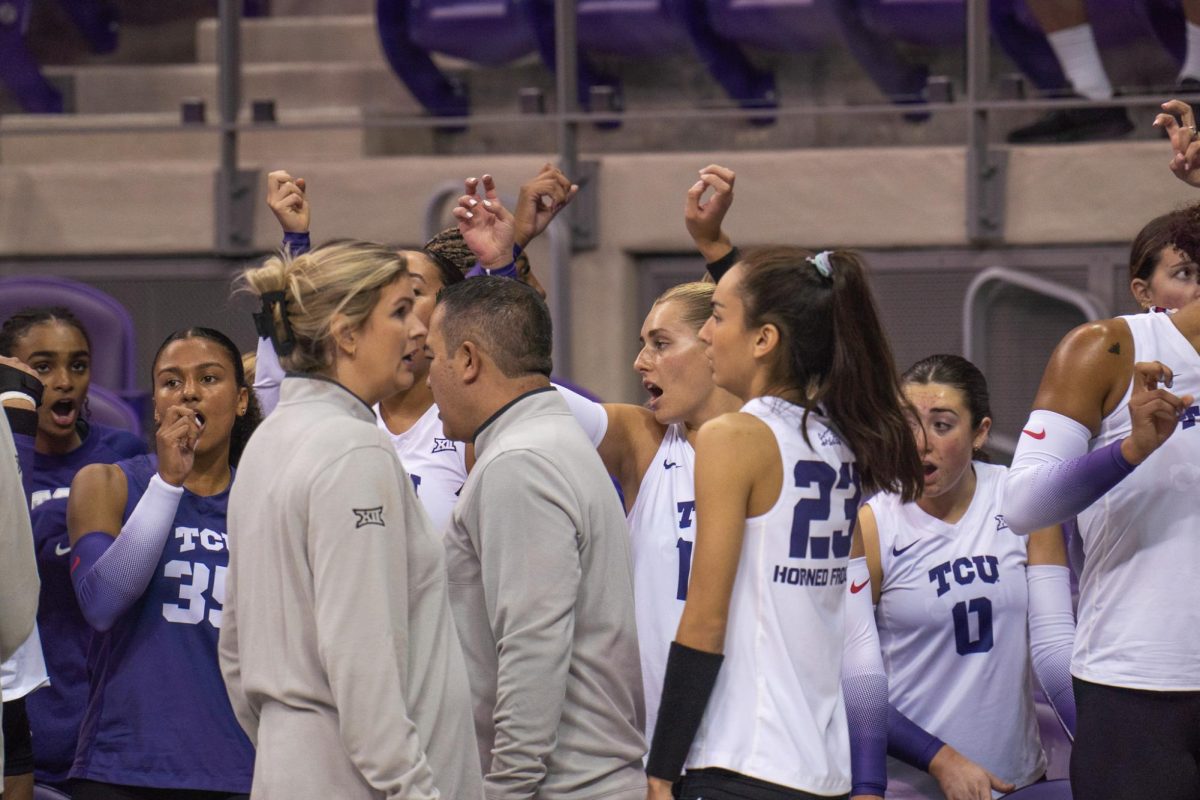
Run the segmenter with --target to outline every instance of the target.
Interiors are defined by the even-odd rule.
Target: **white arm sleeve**
[[[595,447],[599,447],[607,431],[608,423],[608,415],[603,405],[593,401],[559,384],[553,384],[559,393],[566,402],[572,414],[589,439]]]
[[[1075,725],[1075,708],[1070,667],[1075,631],[1075,624],[1071,597],[1069,568],[1057,565],[1031,565],[1027,567],[1029,631],[1032,663],[1035,674],[1062,725],[1073,740]]]
[[[278,403],[281,383],[285,373],[270,338],[259,337],[256,354],[255,377],[253,388],[264,418],[272,412]]]
[[[1008,475],[1002,512],[1012,533],[1022,535],[1069,519],[1088,507],[1133,470],[1120,454],[1118,443],[1089,453],[1090,432],[1084,425],[1062,414],[1039,409],[1032,412],[1022,434]]]

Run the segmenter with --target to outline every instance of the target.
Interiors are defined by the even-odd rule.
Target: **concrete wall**
[[[966,246],[965,157],[961,147],[933,147],[622,155],[602,155],[598,181],[599,249],[577,254],[571,264],[573,361],[575,378],[628,399],[638,394],[629,369],[641,316],[636,306],[638,256],[688,252],[691,245],[682,224],[683,195],[699,168],[714,160],[738,171],[736,202],[726,227],[740,245],[781,242],[880,249],[936,249]],[[213,174],[207,163],[165,162],[146,168],[108,163],[52,164],[0,167],[0,259],[62,257],[211,255],[213,247]],[[1150,218],[1197,197],[1168,173],[1164,142],[1016,148],[1011,153],[1007,178],[1005,244],[1015,246],[1124,243]],[[353,236],[406,245],[420,244],[425,203],[434,188],[459,178],[491,171],[503,189],[512,190],[544,162],[539,156],[356,159],[352,161],[292,161],[285,166],[309,180],[316,237]],[[265,204],[254,203],[255,246],[266,252],[278,244],[278,232]],[[549,280],[546,245],[535,244],[531,256],[544,280]]]

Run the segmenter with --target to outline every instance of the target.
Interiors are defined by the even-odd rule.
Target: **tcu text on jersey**
[[[196,625],[206,620],[215,628],[220,628],[224,598],[227,567],[210,565],[181,559],[172,559],[164,565],[164,577],[179,580],[179,599],[177,603],[163,603],[162,613],[167,622]],[[200,548],[213,552],[227,551],[227,533],[205,529],[181,526],[174,530],[174,539],[179,541],[179,553],[183,554]]]

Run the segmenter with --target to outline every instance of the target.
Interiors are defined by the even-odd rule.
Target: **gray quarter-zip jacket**
[[[252,795],[255,800],[333,799],[480,800],[483,786],[472,742],[470,701],[465,667],[449,608],[441,537],[434,532],[386,435],[377,427],[372,410],[339,384],[321,378],[290,376],[283,381],[280,404],[253,435],[243,455],[231,493],[228,514],[230,560],[220,641],[221,665],[234,710],[257,749]]]
[[[39,598],[40,583],[37,570],[27,501],[23,488],[18,457],[6,413],[0,407],[0,660],[8,659],[32,632]],[[3,766],[3,736],[0,732],[0,770]]]
[[[461,493],[446,536],[451,601],[468,664],[488,800],[585,800],[620,794],[639,797],[645,792],[642,688],[634,615],[631,561],[625,519],[615,490],[594,448],[556,391],[551,388],[524,394],[499,411],[475,436],[476,462]]]

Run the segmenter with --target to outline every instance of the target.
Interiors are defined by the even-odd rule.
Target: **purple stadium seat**
[[[927,46],[958,45],[965,43],[966,6],[963,0],[860,0],[859,5],[867,24],[881,35]]]
[[[33,306],[64,306],[73,312],[87,329],[92,342],[92,384],[102,386],[140,411],[145,403],[145,395],[138,390],[135,338],[132,320],[126,308],[104,292],[85,284],[63,278],[32,276],[20,276],[0,279],[0,320],[5,320],[20,309]]]
[[[740,44],[783,52],[817,49],[838,43],[828,0],[706,0],[708,15],[714,28]]]
[[[675,17],[668,3],[661,0],[578,0],[577,6],[579,46],[585,51],[604,53],[630,57],[643,57],[659,55],[669,52],[681,53],[689,50],[689,38],[681,20]]]
[[[32,8],[32,0],[10,0],[8,13],[0,20],[0,81],[26,113],[60,113],[63,109],[63,99],[60,92],[48,82],[41,73],[39,66],[27,48],[24,40]]]
[[[138,414],[131,405],[112,392],[100,385],[94,383],[90,386],[87,401],[88,409],[90,413],[89,420],[109,427],[127,431],[138,436],[142,436],[142,426]]]
[[[412,43],[424,50],[447,54],[479,64],[496,65],[510,62],[536,50],[533,27],[520,9],[518,0],[409,0],[409,36]]]
[[[1005,795],[1006,800],[1072,800],[1069,780],[1052,780],[1030,785],[1015,792]]]

